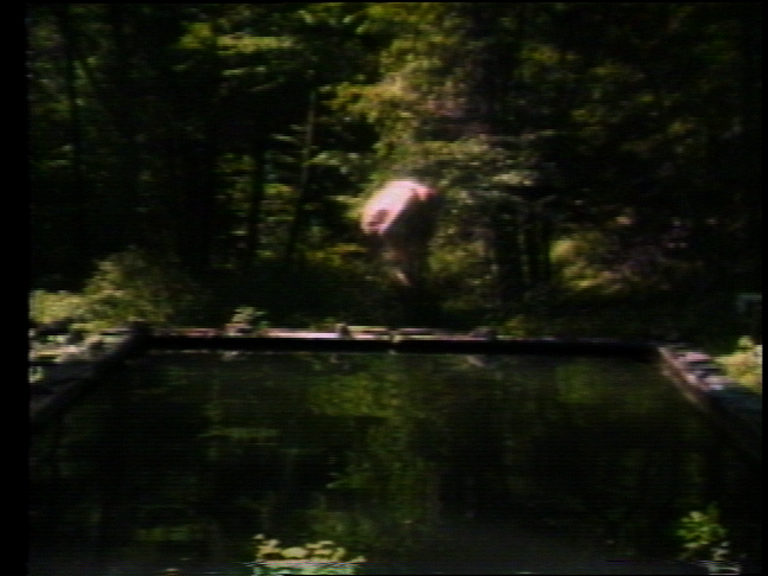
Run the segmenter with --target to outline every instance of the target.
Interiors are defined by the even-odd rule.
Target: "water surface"
[[[253,555],[252,536],[261,533],[292,545],[329,538],[368,558],[368,570],[389,573],[638,573],[675,573],[686,568],[674,561],[681,547],[673,535],[677,521],[688,512],[716,501],[731,535],[733,551],[758,559],[761,525],[760,478],[716,429],[684,400],[653,363],[607,358],[382,354],[248,354],[154,354],[137,361],[84,399],[64,420],[33,439],[31,453],[31,511],[30,572],[33,576],[152,575],[174,567],[186,574],[248,574]]]

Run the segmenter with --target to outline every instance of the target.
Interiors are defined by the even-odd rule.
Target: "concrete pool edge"
[[[720,368],[709,355],[680,344],[660,345],[656,347],[664,368],[664,372],[690,402],[709,416],[721,430],[730,435],[736,444],[746,455],[759,464],[762,460],[762,396],[726,376]]]

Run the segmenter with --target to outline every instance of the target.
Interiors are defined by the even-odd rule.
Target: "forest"
[[[703,339],[759,332],[734,313],[736,294],[761,292],[761,8],[759,3],[294,2],[245,4],[30,4],[25,13],[31,241],[30,287],[32,319],[41,322],[67,317],[84,321],[144,319],[158,325],[219,326],[238,309],[253,309],[274,325],[318,326],[329,322],[388,325],[495,326],[516,335],[578,335]],[[425,284],[418,298],[392,280],[360,231],[358,214],[368,196],[389,179],[412,178],[437,190],[442,200],[429,251]]]

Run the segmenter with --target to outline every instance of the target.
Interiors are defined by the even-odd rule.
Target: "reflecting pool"
[[[682,516],[715,502],[729,534],[732,554],[756,563],[761,551],[761,479],[755,465],[743,460],[723,435],[685,401],[653,362],[587,357],[270,353],[154,353],[135,361],[90,394],[63,419],[32,438],[29,573],[33,576],[99,576],[172,574],[247,575],[254,557],[253,537],[260,533],[292,546],[329,539],[368,559],[362,570],[377,573],[677,573],[692,567],[675,562],[682,546],[674,533]]]

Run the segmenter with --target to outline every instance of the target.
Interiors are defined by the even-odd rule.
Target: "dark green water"
[[[676,573],[685,568],[674,561],[681,547],[673,534],[678,520],[688,512],[716,501],[730,535],[732,551],[755,563],[761,554],[761,479],[719,433],[684,400],[654,364],[622,359],[524,356],[498,357],[385,354],[247,354],[231,356],[200,354],[156,354],[136,362],[83,400],[64,420],[32,439],[29,567],[33,576],[83,576],[154,575],[174,566],[186,574],[248,574],[253,555],[252,537],[260,532],[291,546],[328,538],[369,559],[368,570],[381,573]]]

